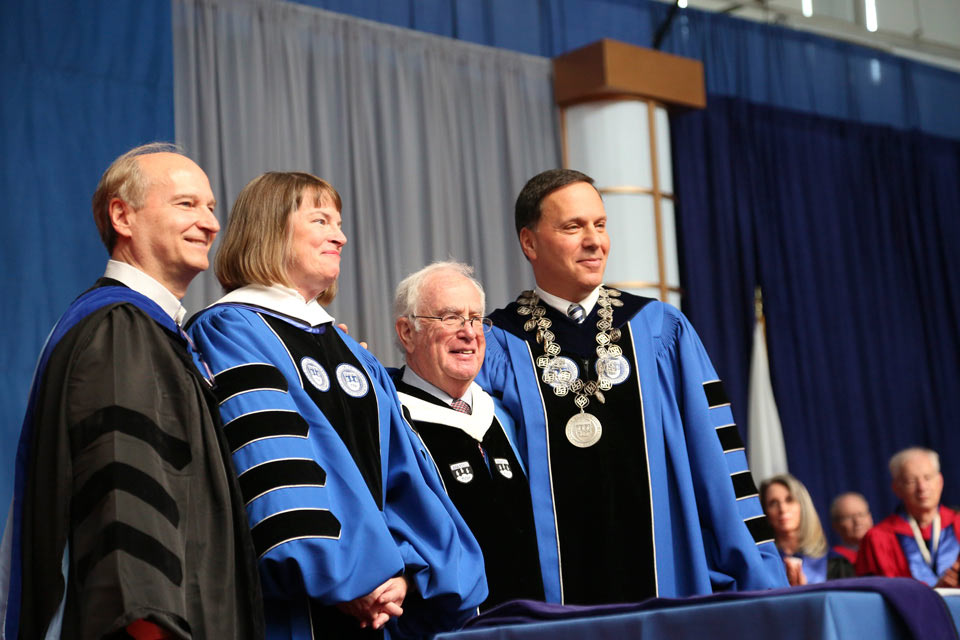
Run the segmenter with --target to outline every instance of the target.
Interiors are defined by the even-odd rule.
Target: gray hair
[[[907,459],[919,454],[926,455],[935,468],[936,472],[940,473],[940,461],[938,453],[930,449],[922,447],[909,447],[898,452],[891,457],[888,465],[892,480],[898,480],[903,465]]]
[[[474,276],[474,269],[469,265],[455,261],[436,261],[409,275],[398,284],[395,292],[394,303],[394,318],[409,317],[417,314],[424,284],[429,277],[439,272],[449,272],[463,276],[475,286],[480,296],[482,313],[485,308],[485,293],[481,284]],[[403,346],[397,335],[395,341],[400,350],[404,351]],[[414,325],[415,330],[420,330],[419,321],[415,320]]]

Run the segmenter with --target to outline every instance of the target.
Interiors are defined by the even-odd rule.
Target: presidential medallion
[[[582,448],[587,448],[594,445],[600,440],[602,433],[602,427],[599,419],[590,413],[582,412],[575,415],[569,419],[566,425],[565,432],[568,441],[575,446]]]

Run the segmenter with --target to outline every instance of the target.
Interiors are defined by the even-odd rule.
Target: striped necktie
[[[585,311],[583,307],[579,304],[574,303],[569,306],[567,310],[567,314],[572,320],[578,324],[582,323],[585,317]]]

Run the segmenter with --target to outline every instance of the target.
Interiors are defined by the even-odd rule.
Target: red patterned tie
[[[451,402],[451,408],[459,412],[467,414],[471,414],[472,413],[470,405],[461,399],[456,399]]]

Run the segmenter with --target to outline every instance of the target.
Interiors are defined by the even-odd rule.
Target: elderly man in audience
[[[481,545],[490,593],[481,610],[513,598],[544,599],[528,482],[513,443],[512,421],[473,380],[484,360],[485,334],[492,324],[484,315],[484,293],[468,265],[452,262],[436,262],[410,275],[398,285],[395,298],[395,316],[398,341],[405,354],[406,366],[393,376],[405,411],[439,468],[448,493]]]
[[[913,447],[898,452],[890,459],[889,468],[892,478],[892,489],[903,504],[897,511],[868,531],[861,542],[856,565],[858,575],[874,575],[900,577],[912,577],[937,587],[958,587],[958,558],[957,513],[939,504],[944,484],[938,454],[930,449]]]
[[[868,503],[862,494],[855,492],[846,492],[835,497],[830,506],[830,512],[832,527],[841,539],[841,544],[833,547],[832,552],[838,556],[845,558],[851,565],[855,565],[860,542],[866,533],[873,525],[873,520]]]

